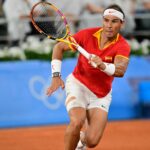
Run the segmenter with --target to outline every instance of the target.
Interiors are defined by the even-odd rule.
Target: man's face
[[[123,22],[117,17],[109,15],[105,16],[103,18],[103,30],[106,36],[106,37],[111,38],[113,38],[120,30],[123,25]]]

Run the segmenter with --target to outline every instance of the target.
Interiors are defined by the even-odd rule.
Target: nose
[[[112,23],[109,21],[107,24],[108,29],[109,28],[112,28]]]
[[[112,28],[112,23],[113,22],[109,21],[107,23],[107,28]]]

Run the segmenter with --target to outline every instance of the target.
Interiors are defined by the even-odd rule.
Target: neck
[[[117,36],[117,34],[112,37],[107,37],[105,33],[104,32],[103,30],[101,34],[101,39],[103,39],[107,41],[111,41],[110,42],[114,40]]]
[[[107,37],[103,31],[101,33],[100,44],[100,48],[103,49],[104,48],[109,44],[115,39],[116,39],[117,35],[117,33],[115,36],[111,37]]]

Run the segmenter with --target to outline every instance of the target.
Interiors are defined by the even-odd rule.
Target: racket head
[[[55,40],[60,39],[64,39],[70,34],[69,25],[68,25],[66,17],[63,14],[57,7],[50,3],[46,2],[37,2],[32,8],[32,9],[30,13],[30,17],[33,25],[38,31],[46,36],[51,39]]]

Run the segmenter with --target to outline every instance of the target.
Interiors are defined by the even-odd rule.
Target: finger
[[[97,68],[97,65],[94,61],[90,60],[88,62],[92,67]]]
[[[90,60],[93,61],[96,57],[96,55],[92,54]]]
[[[48,88],[46,92],[46,95],[49,96],[53,93],[53,90],[50,88]]]
[[[61,87],[63,90],[65,87],[65,86],[64,82],[62,82]]]
[[[91,66],[95,68],[97,68],[97,64],[95,62],[91,61]]]

